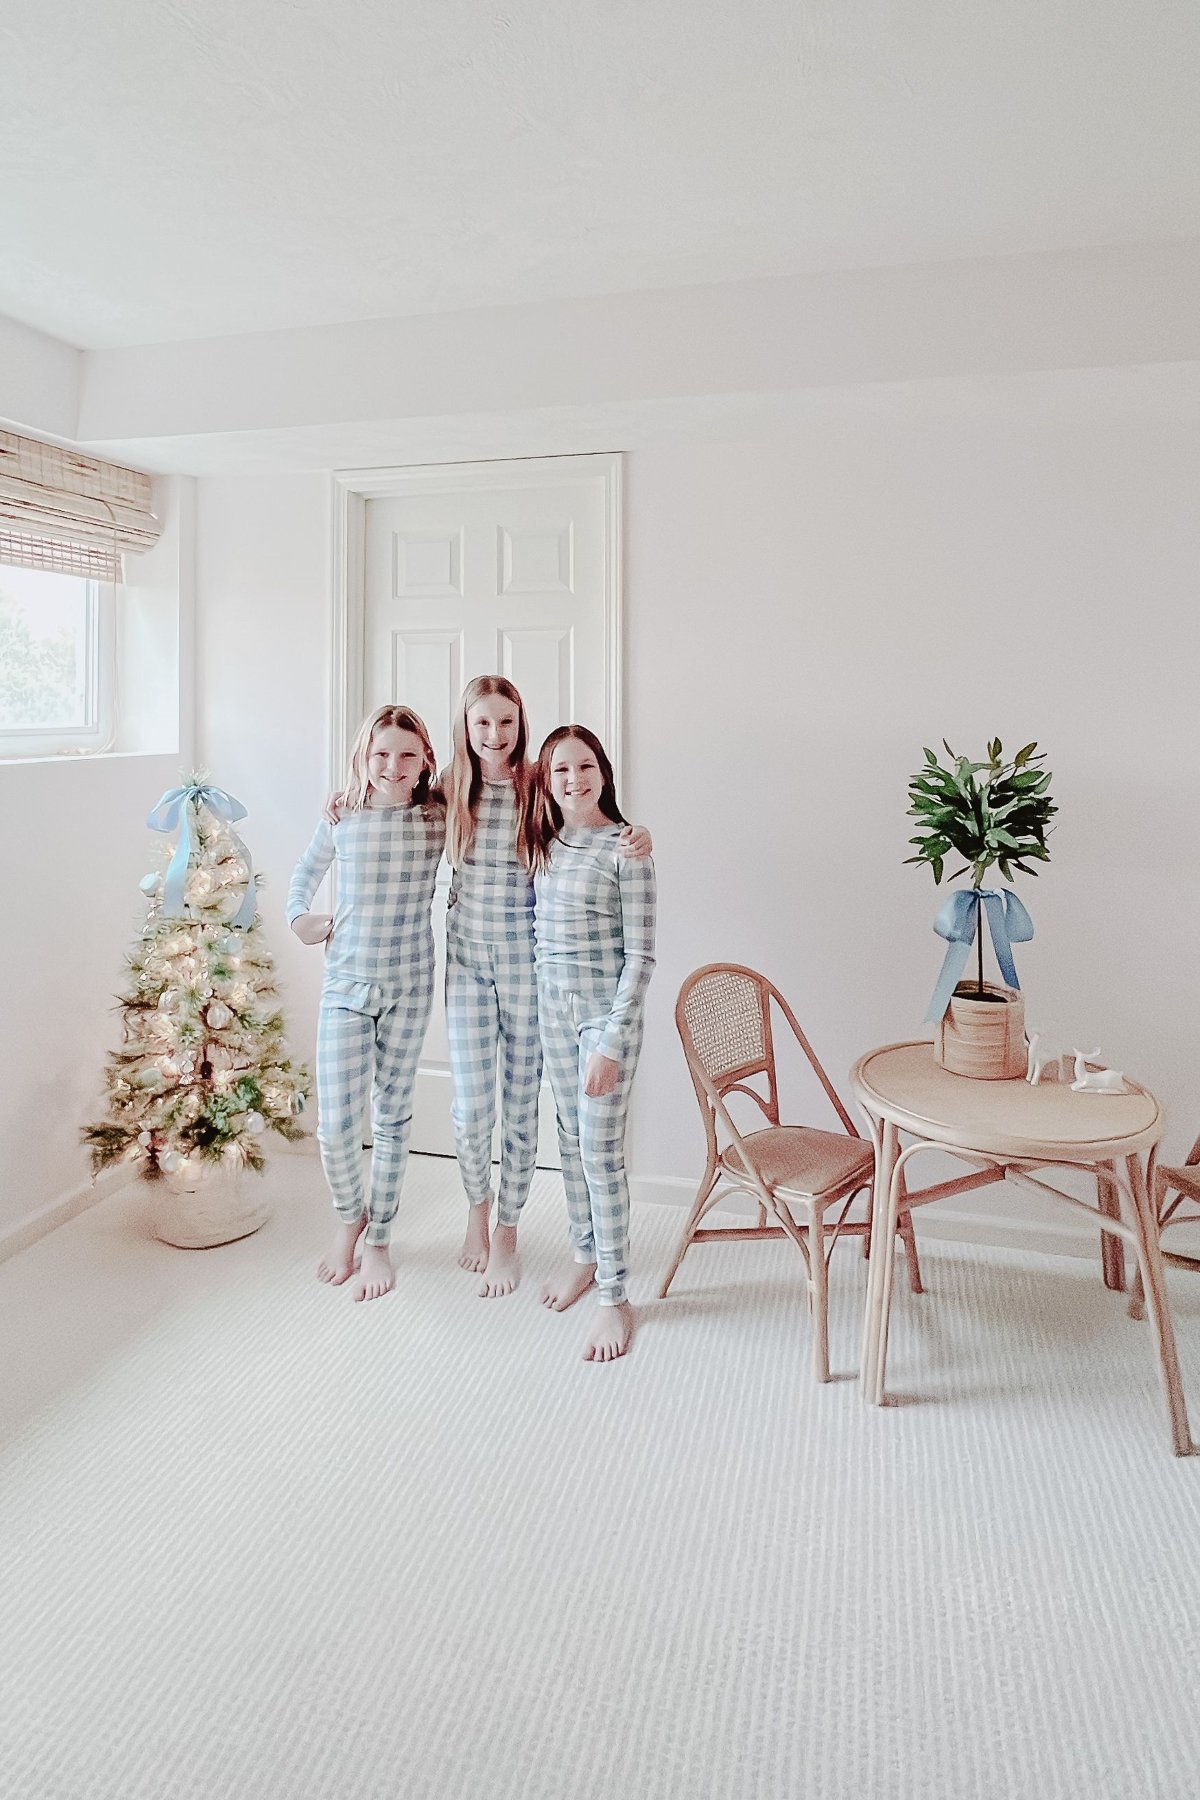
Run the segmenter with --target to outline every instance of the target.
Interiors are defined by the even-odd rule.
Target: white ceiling
[[[1192,0],[685,0],[153,0],[0,0],[0,311],[80,346],[111,346],[776,274],[1200,236],[1200,4]]]

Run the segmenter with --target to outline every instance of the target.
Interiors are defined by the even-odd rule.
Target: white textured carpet
[[[0,1268],[4,1361],[0,1690],[0,1790],[7,1800],[346,1800],[473,1796],[535,1800],[745,1796],[758,1800],[1193,1795],[1200,1783],[1200,1459],[1172,1459],[1149,1337],[1086,1264],[927,1244],[928,1296],[914,1302],[898,1277],[890,1409],[867,1412],[851,1379],[815,1386],[793,1252],[771,1244],[693,1251],[670,1301],[649,1303],[629,1362],[598,1369],[579,1360],[584,1309],[554,1318],[536,1306],[536,1280],[558,1256],[563,1226],[556,1177],[539,1175],[525,1229],[526,1285],[510,1300],[483,1303],[453,1261],[463,1206],[452,1164],[415,1160],[398,1231],[399,1293],[358,1308],[310,1276],[327,1221],[316,1163],[279,1156],[268,1179],[280,1199],[276,1219],[244,1244],[188,1254],[145,1238],[138,1190],[114,1198]],[[866,1267],[854,1245],[836,1255],[832,1303],[834,1367],[853,1370]],[[634,1301],[648,1299],[680,1221],[671,1208],[636,1213]],[[1171,1280],[1194,1428],[1200,1434],[1200,1278]]]

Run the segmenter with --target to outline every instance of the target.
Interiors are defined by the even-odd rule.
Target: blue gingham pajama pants
[[[583,1082],[589,1056],[598,1048],[609,1017],[612,995],[568,993],[543,984],[538,997],[546,1065],[556,1104],[558,1132],[570,1232],[577,1262],[595,1262],[599,1304],[616,1305],[626,1300],[630,1200],[624,1160],[624,1145],[632,1081],[641,1045],[641,1026],[623,1044],[620,1056],[621,1077],[614,1093],[596,1099],[584,1093]]]
[[[472,1206],[489,1200],[498,1052],[500,1057],[501,1122],[502,1136],[497,1211],[499,1224],[515,1225],[528,1194],[536,1162],[542,1055],[532,932],[516,939],[485,944],[462,938],[451,928],[447,932],[446,1009],[453,1088],[452,1116],[456,1148],[464,1189]]]
[[[407,987],[327,976],[321,999],[317,1037],[318,1140],[324,1170],[340,1219],[349,1225],[367,1213],[366,1243],[386,1246],[399,1200],[408,1155],[413,1095],[419,1058],[432,1008],[432,970]],[[364,1193],[363,1130],[365,1104],[369,1090],[372,1097],[373,1147],[369,1201]]]

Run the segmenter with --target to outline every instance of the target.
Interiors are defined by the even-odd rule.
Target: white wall
[[[634,1155],[641,1173],[674,1174],[695,1165],[695,1125],[669,1018],[674,992],[687,969],[710,959],[746,960],[767,970],[788,994],[836,1081],[865,1047],[917,1034],[944,948],[931,932],[936,892],[927,872],[906,867],[905,784],[927,742],[976,752],[995,733],[1013,748],[1035,736],[1050,752],[1060,813],[1047,872],[1022,886],[1038,937],[1018,954],[1030,1019],[1077,1042],[1085,1038],[1159,1091],[1177,1120],[1169,1141],[1179,1146],[1200,1128],[1200,946],[1193,926],[1200,859],[1194,828],[1200,796],[1200,739],[1192,695],[1199,652],[1200,434],[1166,424],[1026,424],[981,417],[851,421],[771,441],[648,450],[631,458],[628,516],[631,804],[658,834],[664,922],[641,1081],[657,1101],[642,1117]]]
[[[150,865],[145,815],[178,773],[178,758],[174,756],[116,757],[0,765],[0,810],[5,844],[3,922],[0,949],[0,1235],[88,1179],[88,1160],[78,1141],[81,1123],[98,1115],[105,1054],[120,1041],[115,1001],[123,978],[122,960],[139,931],[145,909],[136,885]]]
[[[286,890],[292,867],[311,837],[326,794],[330,482],[319,475],[206,480],[198,484],[197,577],[198,756],[215,782],[240,798],[250,815],[239,829],[265,882],[260,903],[288,1012],[291,1042],[296,1051],[311,1056],[321,976],[321,954],[305,950],[286,928]]]
[[[0,1237],[87,1181],[90,1166],[79,1141],[80,1124],[99,1115],[105,1054],[120,1041],[115,999],[123,981],[123,956],[132,946],[145,912],[137,882],[152,864],[146,815],[191,755],[193,663],[191,653],[192,567],[192,483],[162,480],[156,483],[155,502],[164,530],[153,552],[127,561],[128,591],[118,597],[118,654],[121,701],[116,754],[0,763],[0,841],[3,845],[3,929],[0,933]]]
[[[1193,688],[1200,642],[1196,595],[1200,555],[1200,436],[1189,426],[1095,416],[1068,422],[943,391],[888,417],[836,416],[734,442],[670,442],[633,449],[627,467],[627,806],[655,832],[662,898],[660,948],[631,1145],[631,1168],[642,1176],[692,1177],[699,1157],[698,1123],[670,1018],[676,989],[686,971],[707,959],[745,960],[766,969],[790,996],[836,1081],[864,1047],[918,1032],[940,960],[930,876],[906,867],[905,783],[926,741],[973,749],[994,733],[1013,746],[1037,736],[1051,752],[1061,816],[1048,873],[1023,887],[1039,933],[1019,958],[1033,1022],[1094,1043],[1160,1091],[1175,1115],[1174,1146],[1200,1129],[1200,950],[1191,920],[1200,859],[1194,829],[1200,787]],[[320,973],[283,929],[283,887],[324,795],[329,505],[325,480],[307,475],[200,483],[198,588],[203,752],[214,774],[251,807],[247,838],[264,871],[297,1048],[310,1045]]]

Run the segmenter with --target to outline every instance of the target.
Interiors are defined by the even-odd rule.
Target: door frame
[[[623,573],[622,452],[597,453],[473,462],[338,470],[333,473],[331,616],[328,759],[331,790],[341,785],[354,735],[365,712],[365,531],[368,500],[426,493],[487,491],[500,486],[527,488],[553,482],[603,480],[605,565],[603,609],[604,643],[604,738],[620,791],[623,756],[622,654]]]

